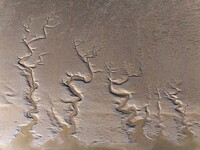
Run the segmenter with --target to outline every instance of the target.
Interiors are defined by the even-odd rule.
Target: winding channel
[[[85,83],[89,83],[93,80],[94,76],[94,73],[99,72],[97,71],[95,72],[92,68],[92,66],[90,60],[91,59],[96,57],[98,53],[98,51],[93,50],[91,54],[90,55],[87,51],[84,55],[79,52],[78,47],[81,44],[77,44],[74,40],[73,42],[73,47],[77,54],[84,64],[86,64],[87,70],[88,68],[89,75],[83,75],[79,73],[75,74],[69,73],[67,72],[66,74],[68,78],[69,79],[65,80],[64,79],[61,81],[62,85],[68,87],[69,91],[77,98],[75,100],[63,101],[63,102],[72,104],[71,105],[73,110],[68,117],[69,117],[68,120],[66,118],[66,123],[67,121],[70,125],[69,132],[71,134],[77,133],[76,132],[77,127],[74,119],[78,114],[78,108],[77,103],[82,100],[83,97],[79,90],[73,85],[74,80],[75,81],[80,81]]]

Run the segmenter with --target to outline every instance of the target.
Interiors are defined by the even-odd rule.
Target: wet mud
[[[19,0],[1,0],[0,5],[0,107],[0,149],[5,150],[86,150],[156,150],[160,149],[167,150],[200,150],[200,119],[199,94],[200,88],[199,67],[200,61],[199,56],[200,24],[200,0],[189,1],[185,0],[166,1],[160,0],[123,0],[93,0],[61,0],[55,1],[47,0],[41,1],[29,0],[25,1]]]

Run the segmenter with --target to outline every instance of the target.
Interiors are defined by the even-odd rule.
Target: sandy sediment
[[[200,32],[199,23],[199,8],[200,4],[198,0],[190,1],[159,1],[155,0],[149,1],[136,0],[130,1],[111,0],[105,1],[96,0],[92,2],[87,0],[82,1],[74,0],[61,0],[54,2],[49,0],[41,1],[4,1],[0,1],[0,70],[0,108],[1,127],[0,142],[4,150],[17,149],[23,150],[52,149],[130,149],[147,149],[151,150],[162,149],[186,149],[197,150],[199,146],[200,134],[199,115],[200,111],[199,106],[200,89],[199,70],[199,36]]]

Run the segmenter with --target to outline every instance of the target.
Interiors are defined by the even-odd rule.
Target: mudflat
[[[61,0],[54,1],[48,0],[0,0],[0,112],[0,149],[5,150],[99,150],[180,150],[200,150],[200,143],[200,68],[200,0],[175,0],[171,1],[157,0]]]

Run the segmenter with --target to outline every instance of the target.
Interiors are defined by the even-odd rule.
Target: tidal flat
[[[161,150],[200,150],[200,75],[200,0],[122,0],[28,0],[0,0],[0,149],[5,150]]]

